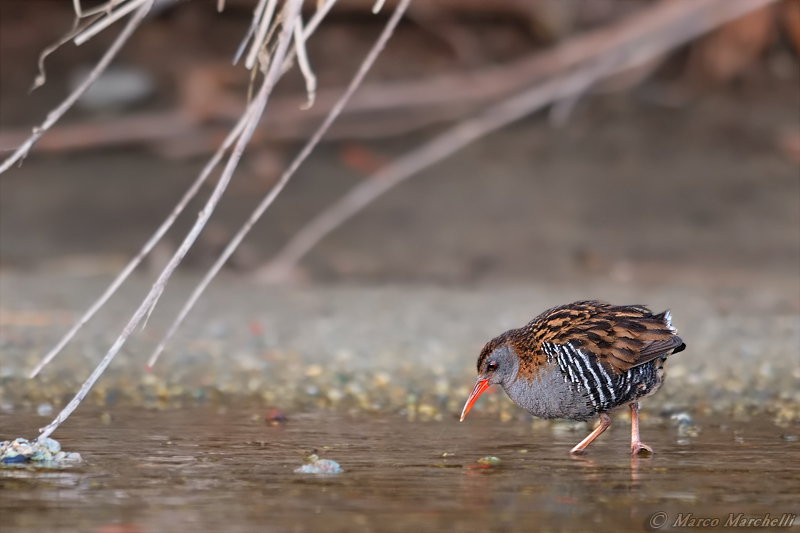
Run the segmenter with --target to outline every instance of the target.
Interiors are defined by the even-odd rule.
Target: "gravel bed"
[[[644,414],[670,416],[676,413],[750,415],[767,413],[782,425],[800,419],[800,317],[795,287],[751,290],[742,287],[646,286],[586,282],[582,285],[513,286],[464,289],[417,286],[372,287],[334,286],[258,287],[233,278],[217,279],[151,373],[144,370],[145,360],[196,279],[179,277],[169,284],[147,326],[131,338],[85,401],[110,406],[119,403],[165,408],[248,399],[286,410],[341,409],[349,411],[400,411],[412,419],[426,420],[458,415],[474,381],[474,365],[482,345],[496,334],[523,324],[548,307],[578,299],[597,298],[621,304],[645,303],[655,310],[673,309],[674,322],[689,348],[670,359],[666,384],[645,406]],[[0,406],[1,410],[35,409],[43,416],[53,416],[71,397],[109,347],[149,285],[147,279],[135,278],[35,380],[27,379],[27,373],[109,281],[103,278],[64,278],[6,273],[0,276]],[[529,417],[497,390],[476,403],[476,410],[493,413],[504,419]]]

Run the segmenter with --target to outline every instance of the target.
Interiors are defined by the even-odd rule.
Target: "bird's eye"
[[[490,371],[494,371],[498,368],[498,364],[494,362],[490,362],[487,366],[487,370]]]

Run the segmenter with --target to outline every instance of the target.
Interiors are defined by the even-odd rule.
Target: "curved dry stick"
[[[39,55],[37,63],[38,69],[38,73],[30,90],[31,92],[46,83],[46,71],[44,63],[47,57],[84,30],[102,15],[95,15],[92,20],[80,27],[80,21],[82,17],[76,10],[76,17],[71,31],[64,35],[54,43],[46,47]],[[85,15],[88,17],[93,15]]]
[[[338,0],[326,0],[316,11],[304,27],[302,36],[305,41],[314,33],[321,22],[336,2]],[[287,72],[292,66],[297,53],[297,50],[293,48],[288,53],[283,64],[283,73]]]
[[[250,51],[245,61],[245,67],[249,70],[255,66],[259,52],[268,38],[268,31],[271,26],[277,4],[277,0],[269,0],[265,8],[265,12],[262,12],[255,38]]]
[[[363,85],[345,113],[349,115],[357,113],[402,111],[411,108],[438,112],[456,103],[467,106],[487,106],[518,93],[531,85],[558,75],[569,69],[576,68],[608,51],[635,39],[644,39],[645,44],[648,37],[679,18],[690,29],[696,22],[730,20],[726,13],[743,10],[733,0],[730,7],[724,2],[704,0],[679,1],[669,0],[656,3],[631,14],[620,21],[571,38],[551,48],[531,53],[510,62],[484,67],[477,71],[443,73],[426,79],[368,83]],[[315,106],[303,114],[310,119],[327,113],[330,104],[340,93],[340,89],[326,89],[318,92]],[[298,114],[293,110],[303,104],[304,96],[286,96],[296,102],[294,106],[284,106],[274,117]],[[683,16],[690,8],[697,17],[697,21],[688,20]],[[763,7],[766,3],[756,0],[755,7]],[[682,31],[678,26],[672,26],[674,31]]]
[[[280,66],[292,39],[294,19],[298,16],[302,0],[288,0],[284,6],[284,22],[272,62],[257,96],[248,107],[246,124],[215,188],[203,209],[199,214],[198,219],[155,283],[118,338],[75,396],[50,424],[40,430],[40,439],[49,436],[75,410],[97,380],[110,363],[141,320],[146,315],[162,292],[169,278],[197,237],[207,222],[223,193],[243,153],[245,147],[251,138],[275,84],[280,77]]]
[[[560,78],[525,92],[487,110],[478,116],[470,118],[447,130],[430,141],[399,158],[354,188],[342,198],[313,219],[299,231],[271,262],[256,272],[255,277],[260,282],[275,282],[285,280],[298,261],[325,236],[360,211],[375,199],[404,180],[436,162],[440,161],[481,137],[550,103],[556,95],[563,94],[564,83]]]
[[[565,102],[564,107],[556,111],[555,116],[568,111],[574,102],[572,97],[581,93],[598,80],[617,72],[641,65],[678,46],[729,21],[774,2],[774,0],[696,0],[690,3],[664,1],[654,8],[660,10],[667,20],[662,26],[634,36],[605,51],[605,57],[588,62],[570,74],[560,76],[513,96],[473,117],[464,120],[428,142],[406,154],[355,187],[343,197],[307,223],[276,255],[274,259],[256,271],[253,277],[259,282],[272,283],[286,280],[299,260],[322,239],[387,191],[423,169],[440,161],[477,139],[558,100]],[[613,32],[615,28],[608,28],[605,32]]]
[[[305,160],[344,108],[372,66],[396,27],[411,0],[400,0],[383,31],[362,63],[346,90],[317,129],[311,138],[284,172],[277,183],[264,198],[227,246],[223,252],[192,293],[166,334],[154,351],[148,362],[149,367],[153,366],[169,341],[203,292],[251,229],[282,190],[299,167]]]
[[[561,92],[554,97],[549,116],[551,124],[556,127],[563,127],[567,122],[578,101],[592,86],[595,82],[612,74],[619,59],[618,54],[605,54],[596,60],[584,66],[584,76],[574,76],[566,80]]]
[[[197,193],[212,171],[217,165],[227,150],[242,132],[248,115],[244,115],[225,139],[217,151],[162,224],[144,245],[137,254],[122,270],[103,293],[49,352],[42,359],[31,372],[29,377],[33,378],[54,358],[75,335],[94,315],[118,289],[169,229],[188,203]]]
[[[74,42],[78,47],[91,39],[95,35],[101,32],[109,26],[135,9],[141,4],[143,4],[148,0],[128,0],[128,3],[117,9],[112,11],[110,6],[105,16],[88,27],[74,38]]]
[[[305,110],[312,106],[316,97],[317,78],[311,67],[306,50],[303,26],[300,16],[295,23],[295,45],[294,49],[301,72],[305,80],[308,100],[301,108]]]
[[[259,0],[259,1],[254,11],[251,24],[244,38],[241,42],[234,56],[233,65],[237,64],[246,47],[259,25],[260,17],[264,10],[267,0]]]
[[[96,14],[112,10],[115,6],[120,4],[123,0],[108,0],[106,3],[98,5],[85,11],[81,8],[80,0],[73,0],[73,9],[75,12],[77,18],[84,18]]]
[[[147,0],[133,15],[121,32],[85,80],[65,99],[63,103],[51,112],[41,126],[35,127],[32,134],[28,138],[19,148],[0,165],[0,174],[6,171],[17,161],[25,157],[32,146],[54,123],[58,121],[61,117],[83,94],[107,67],[150,10],[155,0]]]
[[[304,29],[303,38],[307,40],[315,31],[323,19],[331,9],[337,0],[326,0],[316,11],[309,20]],[[292,55],[292,50],[287,54],[290,58]]]

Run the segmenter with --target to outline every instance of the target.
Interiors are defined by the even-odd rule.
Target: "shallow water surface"
[[[584,436],[586,429],[518,421],[502,422],[473,413],[463,424],[452,418],[437,422],[411,422],[397,415],[289,414],[289,422],[274,427],[264,423],[264,409],[241,407],[221,411],[209,408],[157,411],[140,408],[114,409],[111,421],[99,411],[81,408],[54,436],[66,451],[79,451],[85,459],[79,466],[58,470],[0,468],[2,531],[85,531],[103,533],[178,531],[483,531],[648,531],[654,514],[667,513],[663,530],[687,530],[672,526],[679,513],[720,519],[719,531],[732,513],[747,518],[799,513],[800,475],[798,428],[781,428],[762,420],[699,420],[697,436],[681,437],[674,425],[656,418],[643,421],[642,438],[656,450],[652,458],[629,457],[629,424],[618,419],[582,458],[572,458],[567,451]],[[0,438],[31,437],[48,421],[32,413],[0,414]],[[292,473],[314,450],[322,458],[338,461],[345,472],[325,477]],[[497,456],[502,462],[491,467],[476,462],[484,456]],[[800,531],[800,518],[790,527],[776,530]],[[653,523],[664,523],[660,514]]]

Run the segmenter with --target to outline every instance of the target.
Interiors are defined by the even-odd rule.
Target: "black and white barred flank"
[[[571,384],[588,398],[587,406],[597,413],[606,412],[619,406],[624,405],[655,392],[661,384],[663,375],[663,366],[668,354],[641,365],[635,366],[624,372],[618,373],[607,369],[593,353],[574,347],[572,343],[558,344],[543,342],[542,349],[547,357],[548,363],[557,365],[566,382]]]

